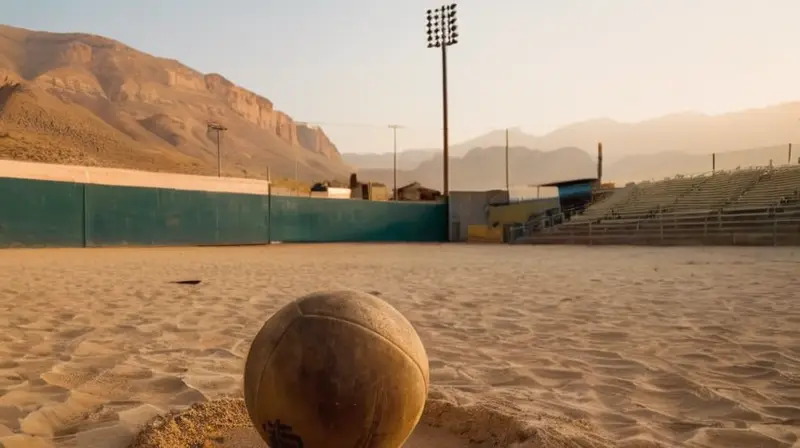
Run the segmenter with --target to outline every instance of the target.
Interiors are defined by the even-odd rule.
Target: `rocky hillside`
[[[269,168],[273,177],[298,177],[303,180],[346,179],[349,172],[336,147],[321,129],[300,123],[275,108],[269,100],[234,84],[218,74],[202,74],[174,60],[151,56],[115,41],[94,35],[50,33],[0,26],[0,157],[62,163],[72,163],[215,175],[217,168],[216,135],[206,130],[210,120],[228,127],[221,140],[223,175],[265,177]]]

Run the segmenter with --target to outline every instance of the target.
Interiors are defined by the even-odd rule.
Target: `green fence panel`
[[[84,223],[83,219],[84,185],[74,183],[24,179],[0,178],[0,247],[80,247],[84,245]]]
[[[253,244],[266,243],[268,239],[268,196],[164,189],[154,188],[87,185],[87,246],[133,245],[180,245]]]
[[[270,237],[273,241],[296,242],[438,242],[447,240],[447,204],[390,202],[338,199],[331,199],[272,196],[270,208]]]
[[[270,241],[303,242],[376,242],[389,241],[406,242],[447,241],[447,208],[445,204],[388,202],[289,197],[97,185],[22,179],[1,178],[0,183],[0,247],[153,245],[260,244]]]
[[[218,228],[219,236],[217,241],[221,244],[265,244],[269,242],[269,196],[252,194],[214,193],[210,193],[214,198],[217,204]]]

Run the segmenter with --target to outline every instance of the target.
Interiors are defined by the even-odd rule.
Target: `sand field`
[[[0,250],[0,445],[4,447],[263,447],[247,424],[240,398],[242,365],[252,338],[269,315],[295,296],[322,289],[353,288],[377,294],[402,311],[418,330],[430,358],[432,388],[424,416],[407,448],[503,447],[800,447],[800,252],[790,248],[687,248],[452,245],[356,245],[334,244],[225,248],[89,249]],[[203,281],[195,286],[170,283],[195,279]]]

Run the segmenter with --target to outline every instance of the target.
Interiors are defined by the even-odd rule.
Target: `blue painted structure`
[[[592,191],[592,184],[588,182],[582,182],[582,183],[559,185],[558,190],[559,198],[563,198],[565,199],[569,198],[582,197],[591,197]]]
[[[559,194],[559,203],[563,209],[572,209],[585,207],[591,202],[593,189],[598,181],[596,178],[581,178],[539,185],[549,187],[557,187]]]

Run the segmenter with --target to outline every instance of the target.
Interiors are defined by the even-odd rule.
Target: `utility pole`
[[[510,199],[509,171],[509,130],[507,127],[505,130],[505,184],[507,193]]]
[[[221,133],[229,129],[217,122],[209,121],[207,124],[207,130],[216,132],[217,158],[217,173],[218,177],[221,177]]]
[[[458,43],[458,36],[456,20],[456,3],[444,5],[437,8],[427,10],[427,48],[441,48],[442,80],[443,115],[443,193],[446,198],[449,194],[449,138],[448,115],[447,66],[447,47]]]
[[[299,179],[299,170],[298,165],[299,167],[299,160],[298,149],[293,144],[294,158],[294,179],[296,183]],[[294,121],[295,127],[299,126],[303,126],[310,127],[311,125],[310,123],[302,121]],[[292,140],[290,136],[290,145]],[[293,189],[297,186],[295,185]]]
[[[792,145],[793,144],[789,143],[788,154],[789,152],[788,156],[789,162],[788,162],[791,166],[792,162]],[[800,165],[800,158],[798,158],[798,162],[797,160],[798,165]],[[798,118],[798,121],[800,121],[800,118]]]
[[[597,177],[598,187],[602,184],[603,172],[603,146],[602,142],[598,142],[597,147]]]
[[[389,125],[388,127],[392,129],[393,135],[393,200],[396,201],[398,200],[397,180],[397,129],[403,127],[399,125]]]

